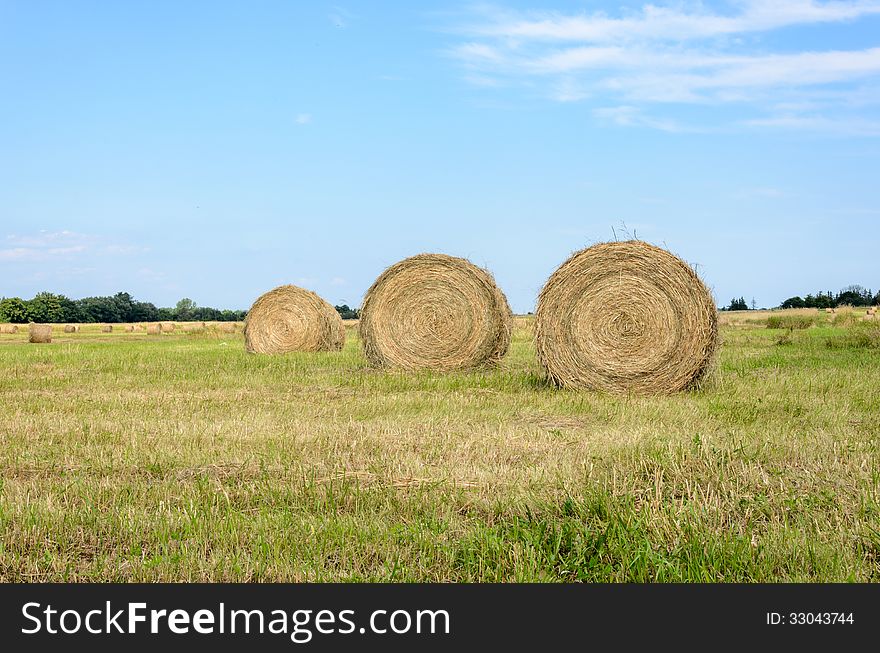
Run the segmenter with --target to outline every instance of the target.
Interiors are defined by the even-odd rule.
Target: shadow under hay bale
[[[549,378],[558,386],[646,394],[665,394],[687,389],[703,377],[710,367],[718,342],[717,310],[712,295],[690,266],[669,252],[641,241],[601,243],[575,253],[553,273],[540,294],[535,320],[536,346],[539,360]]]
[[[31,343],[51,343],[52,339],[52,330],[51,325],[37,324],[31,324],[29,327],[29,337],[28,341]]]
[[[262,294],[254,303],[247,315],[244,325],[245,344],[248,353],[277,354],[295,351],[337,351],[343,347],[345,336],[345,328],[339,315],[333,307],[315,293],[292,285],[284,285]],[[223,332],[235,332],[235,324],[226,324]]]
[[[408,370],[429,369],[444,371],[468,369],[497,363],[509,349],[512,327],[512,315],[506,299],[489,272],[464,259],[441,254],[420,254],[394,264],[382,273],[367,292],[360,314],[358,328],[364,352],[371,364],[377,367]]]

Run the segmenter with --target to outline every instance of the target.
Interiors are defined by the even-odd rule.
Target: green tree
[[[0,321],[20,324],[27,323],[29,318],[28,313],[28,307],[26,302],[20,298],[16,297],[4,298],[0,301]]]
[[[194,312],[197,307],[196,303],[192,300],[188,298],[183,298],[177,302],[175,309],[176,319],[182,321],[188,321],[193,319]]]
[[[65,317],[65,313],[62,301],[68,298],[48,292],[40,292],[33,299],[27,302],[29,319],[34,322],[49,323],[56,323],[64,321]]]

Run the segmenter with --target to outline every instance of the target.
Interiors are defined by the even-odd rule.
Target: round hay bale
[[[244,327],[244,332],[247,351],[252,353],[275,354],[296,351],[335,351],[341,349],[344,338],[344,327],[338,314],[332,306],[313,292],[291,285],[284,285],[267,292],[259,297],[248,312]]]
[[[124,332],[129,333],[131,333],[135,331],[135,325],[129,324],[124,326]]]
[[[113,331],[113,326],[109,324],[106,324],[101,327],[101,332],[104,333],[109,333]]]
[[[220,331],[224,333],[236,333],[236,323],[220,322],[219,327]]]
[[[51,343],[52,339],[52,329],[51,325],[45,324],[29,324],[29,343]]]
[[[632,241],[599,244],[575,253],[552,274],[539,296],[535,322],[537,355],[548,376],[557,386],[649,394],[664,394],[683,390],[695,384],[709,368],[718,343],[717,308],[710,292],[692,269],[683,261],[669,252],[641,241]]]
[[[0,333],[7,334],[15,334],[18,330],[18,326],[13,324],[2,324],[0,327]]]
[[[825,313],[828,314],[832,314],[835,312],[834,309],[830,308],[825,308]]]
[[[205,327],[205,322],[195,322],[193,323],[188,323],[183,325],[182,328],[183,331],[188,333],[202,331]]]
[[[409,370],[430,369],[445,371],[465,369],[497,363],[509,349],[512,326],[512,315],[506,299],[489,272],[464,259],[441,254],[420,254],[394,264],[382,273],[367,292],[360,314],[358,328],[365,355],[374,366]]]
[[[75,325],[69,324],[64,327],[64,333],[74,333],[78,331],[79,331],[79,327]]]
[[[176,328],[174,322],[161,322],[160,325],[161,332],[166,333],[174,332]]]
[[[148,335],[158,335],[162,333],[161,325],[157,324],[150,324],[146,326],[146,331]]]

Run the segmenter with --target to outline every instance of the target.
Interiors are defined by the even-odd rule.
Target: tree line
[[[23,323],[33,322],[42,323],[119,323],[162,321],[239,321],[244,319],[247,311],[237,310],[223,310],[207,307],[199,307],[191,299],[183,298],[172,308],[160,308],[149,302],[136,301],[129,293],[120,292],[112,296],[90,297],[74,300],[63,295],[42,291],[29,301],[14,297],[0,299],[0,322]]]
[[[798,296],[791,297],[783,301],[779,307],[784,309],[795,308],[815,308],[822,309],[848,305],[857,306],[880,306],[880,290],[875,295],[871,290],[858,285],[850,285],[836,293],[820,291],[814,294],[808,294],[804,297]],[[755,304],[753,299],[751,307],[743,297],[732,299],[729,305],[721,309],[733,311],[755,309]]]
[[[112,296],[90,297],[74,300],[60,294],[41,292],[28,301],[18,297],[0,298],[0,322],[24,324],[29,322],[42,323],[125,323],[167,321],[243,321],[248,311],[200,307],[190,298],[183,298],[172,308],[158,307],[149,302],[136,301],[129,293],[119,292]],[[360,312],[345,305],[334,307],[343,319],[357,319]]]

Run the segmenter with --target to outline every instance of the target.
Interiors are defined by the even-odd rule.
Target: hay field
[[[51,344],[27,344],[27,328],[0,338],[0,581],[355,580],[406,581],[880,581],[880,349],[821,316],[817,326],[787,334],[759,323],[724,323],[718,366],[701,389],[667,397],[636,398],[550,388],[540,377],[528,318],[516,318],[511,350],[499,369],[447,374],[380,372],[369,369],[350,324],[344,351],[264,357],[246,354],[242,334],[210,329],[148,336],[145,331],[100,333],[96,324],[69,335],[57,324]]]

